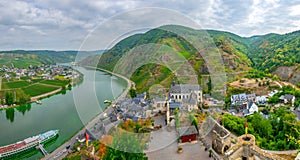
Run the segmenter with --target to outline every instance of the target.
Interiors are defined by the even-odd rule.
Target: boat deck
[[[0,148],[0,154],[2,154],[6,152],[13,151],[11,150],[16,150],[25,146],[27,144],[23,141],[21,142],[20,142],[6,146]]]

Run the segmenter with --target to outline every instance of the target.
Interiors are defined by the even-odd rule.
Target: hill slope
[[[2,67],[3,65],[10,66],[19,67],[17,68],[27,67],[30,65],[51,64],[61,63],[65,63],[69,62],[74,61],[77,55],[78,51],[60,51],[40,50],[27,51],[23,50],[15,50],[13,51],[0,51],[0,66]],[[87,57],[88,56],[100,53],[103,51],[92,51],[88,52],[86,51],[82,51],[84,52],[80,55],[85,55],[84,57],[82,56],[79,58],[83,59]]]
[[[225,65],[225,70],[230,73],[233,72],[241,72],[250,70],[251,62],[246,56],[247,48],[243,38],[233,34],[229,34],[224,35],[223,32],[209,31],[207,32],[203,30],[195,30],[190,28],[179,26],[165,26],[153,29],[143,34],[137,34],[124,39],[102,55],[99,62],[95,62],[96,57],[88,57],[80,63],[83,65],[97,64],[98,67],[113,71],[115,66],[121,58],[134,49],[145,44],[154,44],[162,46],[168,46],[174,53],[186,59],[193,68],[198,76],[199,84],[206,84],[210,78],[208,78],[209,70],[206,61],[203,57],[209,55],[213,52],[220,55]],[[139,92],[147,91],[154,83],[168,88],[174,76],[170,69],[165,66],[158,64],[146,64],[136,69],[131,78],[136,83],[136,87]],[[182,36],[181,33],[186,33],[189,37]],[[153,54],[148,51],[142,51],[148,54]]]
[[[263,71],[265,73],[270,73],[277,74],[281,79],[296,83],[300,81],[298,65],[300,62],[300,31],[290,33],[282,35],[276,34],[269,34],[260,36],[242,37],[229,32],[210,30],[195,30],[187,27],[170,25],[153,29],[143,34],[137,34],[124,39],[102,55],[98,62],[99,57],[88,57],[82,61],[81,65],[93,64],[99,67],[113,71],[115,66],[124,55],[131,50],[139,46],[146,44],[156,44],[169,46],[182,56],[186,58],[188,62],[192,65],[198,75],[199,80],[199,84],[205,84],[209,81],[204,75],[208,73],[208,68],[203,57],[205,51],[209,53],[206,55],[211,55],[211,48],[218,48],[225,66],[225,70],[228,74],[228,78],[231,80],[237,76],[241,76],[252,68]],[[137,89],[140,91],[148,90],[151,85],[159,83],[165,87],[169,85],[173,76],[171,71],[167,67],[154,64],[148,64],[136,70],[131,79],[137,83]],[[188,33],[195,36],[191,38],[197,39],[203,45],[201,50],[193,45],[186,37],[176,34],[171,30],[179,31],[175,33]],[[285,71],[288,66],[289,72]]]
[[[262,71],[271,72],[275,71],[278,67],[283,66],[293,66],[298,63],[300,63],[300,31],[296,31],[298,32],[294,32],[282,35],[276,34],[269,34],[262,36],[258,37],[250,43],[251,47],[250,46],[248,53],[247,51],[247,56],[251,59],[253,63],[255,68],[262,70]],[[251,41],[251,37],[247,40]]]

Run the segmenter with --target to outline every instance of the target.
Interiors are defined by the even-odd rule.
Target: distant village
[[[0,72],[1,72],[3,76],[2,77],[7,79],[7,81],[14,80],[18,80],[22,78],[23,77],[31,78],[35,77],[44,79],[45,80],[54,80],[56,75],[57,76],[63,76],[63,78],[68,79],[76,79],[79,75],[79,73],[73,69],[72,68],[72,67],[61,65],[47,65],[33,66],[31,65],[27,68],[17,68],[12,65],[13,66],[7,67],[9,66],[4,66],[0,68]]]

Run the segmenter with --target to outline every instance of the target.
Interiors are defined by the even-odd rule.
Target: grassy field
[[[2,88],[0,89],[8,89],[21,88],[29,85],[30,83],[26,81],[15,81],[11,82],[3,82],[2,84]]]
[[[25,93],[26,94],[27,94],[32,97],[35,96],[36,96],[46,93],[53,91],[57,89],[59,89],[59,87],[49,86],[44,85],[40,84],[36,84],[29,86],[25,88],[22,88]]]
[[[53,85],[58,86],[62,86],[62,87],[67,85],[67,83],[68,85],[70,81],[68,80],[63,80],[65,81],[59,80],[43,80],[38,83]]]
[[[31,81],[34,83],[35,83],[45,80],[43,79],[32,79]]]

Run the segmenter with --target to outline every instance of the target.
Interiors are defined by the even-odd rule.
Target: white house
[[[251,115],[255,113],[256,112],[258,112],[258,106],[253,102],[248,102],[247,105],[247,110],[246,108],[243,112],[245,117],[246,116]]]

